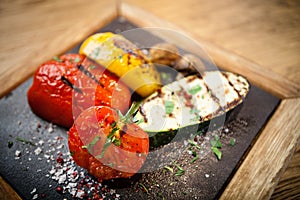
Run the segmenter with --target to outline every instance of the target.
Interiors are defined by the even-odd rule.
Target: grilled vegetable
[[[124,112],[126,112],[130,102],[131,95],[129,90],[124,84],[120,83],[117,77],[97,64],[90,61],[83,55],[73,54],[67,54],[56,58],[41,65],[35,73],[33,83],[29,90],[27,95],[29,104],[33,112],[40,117],[44,119],[65,127],[71,127],[73,123],[73,118],[77,116],[85,109],[91,106],[98,105],[105,105],[114,107]]]
[[[177,129],[209,121],[213,118],[223,114],[240,104],[246,96],[249,90],[249,84],[244,77],[228,72],[220,72],[215,71],[211,72],[206,72],[202,78],[195,75],[189,76],[180,80],[164,86],[158,91],[146,98],[135,118],[139,123],[139,126],[144,130],[157,136],[153,140],[158,144],[173,137]],[[162,134],[157,134],[155,133],[164,133]]]
[[[70,151],[75,162],[79,165],[85,168],[93,175],[101,180],[105,180],[115,178],[127,178],[137,173],[145,161],[149,150],[149,139],[147,134],[137,125],[127,120],[127,116],[123,117],[118,114],[114,109],[104,106],[95,106],[83,111],[77,119],[72,127],[68,132],[69,136],[68,142]]]
[[[100,64],[104,66],[110,71],[120,77],[125,84],[126,84],[142,97],[146,97],[151,94],[155,91],[160,88],[161,83],[160,80],[159,75],[154,66],[149,62],[144,54],[134,45],[122,36],[108,32],[106,33],[101,33],[95,34],[86,39],[81,46],[79,52],[81,54],[83,54],[94,60]]]

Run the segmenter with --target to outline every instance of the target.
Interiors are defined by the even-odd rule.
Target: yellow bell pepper
[[[105,32],[107,33],[98,33],[91,36],[86,39],[83,43],[80,48],[79,53],[85,55],[98,63],[103,66],[110,71],[115,74],[126,84],[138,94],[143,97],[147,97],[161,87],[160,77],[153,64],[148,61],[146,57],[138,48],[125,38],[121,35]]]

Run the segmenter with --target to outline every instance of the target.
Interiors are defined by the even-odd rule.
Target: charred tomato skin
[[[27,93],[27,97],[29,105],[34,113],[38,116],[53,123],[67,128],[71,127],[76,117],[85,109],[91,106],[98,105],[105,105],[113,107],[123,112],[127,110],[130,103],[131,94],[127,86],[120,82],[118,78],[99,65],[85,58],[85,56],[77,54],[65,54],[54,60],[46,62],[39,66],[34,75],[33,82]],[[80,70],[79,66],[82,66],[85,71]],[[86,71],[88,71],[90,76],[87,75]],[[76,90],[71,87],[72,86],[76,87]],[[68,80],[67,84],[64,80]]]
[[[120,118],[115,110],[106,106],[94,106],[82,112],[76,120],[74,124],[68,132],[68,141],[69,149],[74,160],[78,165],[88,170],[88,172],[96,177],[100,180],[106,180],[116,178],[128,178],[138,172],[145,162],[149,149],[149,139],[147,134],[140,127],[133,123],[125,124],[120,122]],[[117,126],[119,132],[116,132],[118,144],[112,143],[104,150],[104,146],[109,136]]]

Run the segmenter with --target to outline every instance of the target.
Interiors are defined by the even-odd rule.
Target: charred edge
[[[210,96],[213,100],[216,104],[217,103],[219,108],[217,108],[219,109],[214,112],[216,113],[220,113],[225,111],[226,109],[226,108],[221,106],[220,101],[216,96],[212,90],[208,87],[206,83],[204,83],[205,86],[207,91],[208,91]]]
[[[77,65],[77,67],[80,71],[93,80],[102,87],[104,87],[104,85],[98,80],[97,79],[91,72],[86,69],[85,69],[83,65]]]
[[[240,100],[241,99],[243,98],[238,90],[235,88],[233,83],[228,79],[228,75],[226,73],[222,73],[223,77],[224,76],[228,83],[234,90],[237,94]]]
[[[144,108],[141,106],[140,105],[139,110],[144,119],[144,122],[147,123],[148,121]]]
[[[65,76],[61,76],[61,79],[63,83],[67,85],[73,89],[75,89],[73,90],[79,93],[83,94],[82,90],[71,83]]]

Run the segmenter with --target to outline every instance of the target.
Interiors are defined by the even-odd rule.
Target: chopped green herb
[[[11,148],[13,146],[13,142],[12,141],[8,141],[8,148]]]
[[[230,145],[233,146],[235,145],[236,139],[234,138],[230,138]]]
[[[198,153],[191,161],[191,163],[194,163],[199,157]]]
[[[121,138],[119,139],[115,139],[117,138],[113,137],[112,143],[116,145],[116,146],[120,146],[121,144]]]
[[[100,136],[96,136],[87,146],[82,146],[82,148],[86,148],[89,150],[87,151],[91,153],[91,148],[97,143],[100,138]]]
[[[29,144],[33,146],[34,146],[36,145],[32,142],[19,137],[16,137],[16,140],[22,142],[26,143],[24,144]]]
[[[108,165],[107,163],[107,166],[112,167],[115,165],[113,163],[109,163]]]
[[[177,168],[178,169],[176,173],[175,172],[175,176],[180,176],[184,174],[185,170],[177,164],[175,162],[174,164]]]
[[[183,191],[182,193],[183,195],[187,195],[187,192]]]
[[[215,139],[210,141],[212,147],[221,148],[222,148],[222,144],[220,140],[220,137],[217,135],[215,135]]]
[[[196,85],[194,86],[190,89],[187,91],[191,94],[194,95],[200,91],[201,91],[202,87],[200,85]]]
[[[213,152],[217,157],[219,160],[220,160],[222,156],[222,152],[216,147],[211,147],[211,148]]]
[[[165,166],[163,167],[173,173],[174,171],[172,170],[174,169],[168,166]]]
[[[173,101],[166,100],[165,103],[165,110],[166,114],[171,114],[172,113],[174,109],[174,105]]]
[[[201,149],[201,147],[195,142],[191,140],[188,140],[188,143],[192,146],[193,146],[198,149]]]
[[[134,123],[138,125],[144,122],[144,119],[139,119],[141,120],[138,120]]]
[[[106,141],[103,147],[103,149],[100,155],[96,157],[103,158],[104,154],[106,150],[110,145],[112,143],[113,143],[114,138],[113,137],[115,133],[115,132],[119,130],[118,126],[117,128],[115,123],[115,121],[113,125],[112,123],[112,127],[114,127],[110,133],[107,137]]]
[[[70,155],[72,156],[76,153],[74,151],[70,151]]]
[[[78,63],[80,60],[79,56],[78,58],[77,56],[74,60],[75,63]]]
[[[52,58],[54,59],[53,60],[60,62],[62,62],[62,60],[57,56],[56,56]]]
[[[94,69],[98,67],[94,65],[90,65],[90,67],[89,65],[90,69]]]
[[[149,192],[145,185],[143,183],[139,183],[139,184],[148,195],[149,193]]]
[[[217,135],[215,135],[215,139],[210,141],[211,147],[212,152],[216,155],[219,160],[221,159],[222,155],[222,153],[219,148],[222,148],[222,144],[220,140],[220,137]]]

